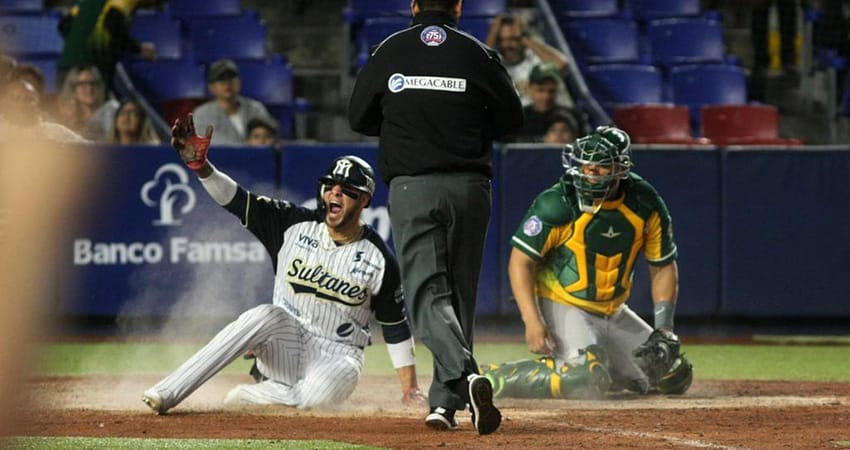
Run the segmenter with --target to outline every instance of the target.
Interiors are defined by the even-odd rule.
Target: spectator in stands
[[[137,101],[130,99],[121,103],[115,114],[110,137],[110,142],[123,145],[159,145],[161,142],[154,130],[151,122],[142,107]]]
[[[259,118],[277,126],[276,122],[263,104],[258,101],[239,95],[241,88],[241,82],[238,69],[234,61],[227,59],[221,59],[212,63],[208,70],[208,89],[214,98],[196,108],[193,113],[195,124],[202,130],[208,126],[212,125],[216,131],[212,141],[212,145],[242,145],[246,143],[247,124],[251,119]]]
[[[550,144],[566,144],[574,141],[583,135],[580,130],[577,122],[574,116],[562,110],[554,110],[549,117],[549,125],[543,137],[543,143]]]
[[[571,115],[575,118],[575,114],[572,110],[557,102],[557,93],[561,75],[556,66],[545,63],[541,63],[534,66],[531,70],[528,78],[529,82],[528,90],[531,103],[523,108],[525,119],[524,125],[517,134],[514,140],[520,142],[542,142],[550,124],[550,116],[556,112]]]
[[[105,102],[105,88],[102,77],[97,67],[89,65],[72,68],[64,81],[60,95],[58,108],[59,118],[61,122],[76,132],[82,132],[97,111]]]
[[[278,134],[277,127],[272,123],[261,118],[254,118],[249,121],[246,127],[247,132],[246,144],[252,146],[272,146],[276,144]]]
[[[5,136],[14,133],[19,133],[24,136],[29,136],[30,130],[47,139],[59,142],[86,142],[83,138],[69,129],[59,124],[45,121],[42,114],[40,103],[40,98],[35,88],[28,82],[21,78],[15,78],[5,83],[0,90],[0,98],[4,98],[0,105],[0,134]]]
[[[565,55],[539,38],[531,35],[522,16],[499,15],[494,18],[487,36],[486,44],[500,52],[502,61],[511,77],[520,95],[523,105],[528,105],[531,101],[528,91],[529,75],[534,66],[543,62],[553,64],[559,73],[559,99],[563,104],[572,106],[573,102],[560,81],[567,72],[567,59]]]
[[[60,31],[64,39],[64,47],[58,62],[58,77],[61,84],[72,68],[80,65],[89,64],[97,66],[107,87],[111,87],[116,64],[126,54],[139,54],[143,57],[151,60],[156,58],[156,49],[154,44],[150,42],[139,43],[130,33],[133,16],[138,9],[159,7],[165,0],[80,0],[60,22]]]

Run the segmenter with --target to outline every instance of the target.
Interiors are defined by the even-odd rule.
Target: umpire
[[[455,411],[470,407],[473,425],[480,434],[494,433],[501,421],[501,414],[492,402],[492,385],[481,375],[472,354],[474,317],[478,283],[491,206],[492,142],[523,126],[522,106],[512,82],[496,52],[457,28],[463,0],[412,0],[413,23],[410,27],[390,36],[378,46],[358,76],[349,104],[349,121],[353,130],[371,136],[380,136],[378,167],[381,178],[389,185],[389,209],[395,247],[400,263],[407,306],[418,335],[434,355],[434,377],[429,393],[430,410],[425,423],[433,429],[444,430],[456,428]]]

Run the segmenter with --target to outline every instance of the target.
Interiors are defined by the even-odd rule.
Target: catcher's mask
[[[579,207],[582,211],[594,214],[600,209],[603,200],[616,192],[620,180],[627,178],[632,165],[630,154],[630,137],[623,131],[614,127],[598,127],[596,132],[581,138],[570,144],[566,145],[562,153],[562,163],[576,190]],[[584,166],[596,166],[597,173],[586,173],[582,170]],[[601,174],[597,172],[606,172]]]
[[[337,158],[333,161],[324,175],[319,178],[318,200],[320,205],[322,205],[325,192],[336,184],[340,184],[343,188],[344,194],[355,199],[359,198],[359,193],[364,192],[370,194],[370,201],[365,205],[368,207],[375,190],[375,178],[374,171],[368,163],[359,157],[351,155],[346,155]]]

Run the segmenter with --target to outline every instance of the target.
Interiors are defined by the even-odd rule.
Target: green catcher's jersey
[[[572,304],[595,314],[610,315],[628,299],[632,285],[634,266],[638,254],[642,249],[649,264],[661,266],[671,263],[678,257],[673,235],[671,218],[662,198],[652,186],[635,173],[631,173],[628,179],[620,181],[621,195],[618,199],[606,200],[596,215],[580,211],[571,178],[566,174],[553,186],[537,197],[512,238],[511,245],[537,261],[536,292],[539,297],[566,304]]]

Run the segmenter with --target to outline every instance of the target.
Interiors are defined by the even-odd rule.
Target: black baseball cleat
[[[474,426],[480,435],[484,435],[492,433],[497,430],[500,425],[502,416],[500,411],[493,403],[493,388],[490,380],[483,376],[475,374],[472,374],[467,377],[469,387],[470,408],[472,416],[472,421]]]
[[[456,411],[450,410],[440,407],[432,407],[428,416],[427,416],[425,421],[427,426],[432,429],[441,431],[454,429],[458,426],[454,416]]]

